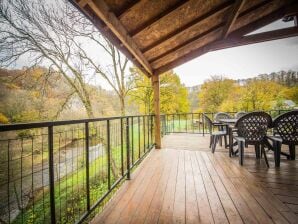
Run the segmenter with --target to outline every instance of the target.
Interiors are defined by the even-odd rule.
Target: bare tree
[[[85,65],[96,74],[100,76],[107,82],[117,95],[119,99],[120,105],[121,115],[125,115],[126,104],[125,101],[128,94],[130,90],[134,89],[134,83],[128,71],[128,66],[129,62],[127,57],[122,54],[118,49],[103,36],[101,34],[97,28],[88,20],[80,12],[73,8],[69,8],[68,12],[68,16],[72,18],[78,26],[69,27],[69,31],[73,37],[78,37],[83,38],[87,41],[89,45],[97,46],[102,50],[101,53],[105,59],[105,63],[102,63],[101,58],[94,56],[90,55],[87,48],[85,48],[81,45],[75,45],[80,49],[79,54],[80,58]]]

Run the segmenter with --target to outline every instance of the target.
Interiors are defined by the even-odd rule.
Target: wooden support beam
[[[283,18],[283,16],[285,16],[293,6],[297,4],[298,3],[291,3],[291,4],[276,10],[273,12],[255,21],[232,32],[229,36],[234,38],[235,37],[241,37],[245,35],[263,27],[269,24],[274,22],[279,19]],[[238,15],[241,16],[241,15],[242,14]]]
[[[155,119],[155,148],[157,149],[161,149],[161,130],[160,107],[160,84],[159,75],[153,75],[151,78],[153,90],[154,107]]]
[[[271,31],[255,34],[247,36],[241,37],[230,38],[223,40],[216,41],[206,45],[203,47],[195,50],[186,55],[183,56],[155,70],[155,74],[160,74],[174,68],[191,60],[196,57],[200,56],[211,51],[219,50],[234,47],[263,42],[292,37],[298,36],[298,27],[292,27]]]
[[[89,1],[88,4],[96,14],[109,28],[117,37],[123,44],[140,63],[150,74],[152,74],[152,70],[150,65],[146,59],[138,48],[136,44],[133,40],[128,34],[126,30],[118,19],[115,15],[115,14],[110,11],[104,0],[97,0],[95,1]]]
[[[226,24],[223,29],[223,39],[224,39],[229,35],[230,31],[238,16],[241,9],[244,4],[245,0],[236,0],[233,7],[232,6],[231,11],[227,20]]]
[[[298,36],[298,27],[289,27],[291,28],[287,28],[276,30],[250,35],[239,38],[231,39],[227,41],[220,41],[215,43],[210,47],[210,51],[220,50],[223,49],[240,46],[259,43],[267,41],[269,41],[281,39]]]

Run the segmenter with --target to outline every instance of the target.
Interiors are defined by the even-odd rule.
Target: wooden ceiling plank
[[[231,6],[231,2],[227,2],[217,7],[201,16],[187,24],[171,33],[163,38],[162,38],[145,48],[142,52],[146,53],[159,45],[169,40],[175,36],[180,34],[181,33],[182,33],[191,27],[197,24],[202,22],[203,20],[207,19],[215,14],[220,12],[221,11],[226,9],[226,8]]]
[[[156,61],[166,56],[171,54],[171,53],[175,52],[180,49],[190,44],[195,42],[212,32],[219,29],[220,28],[222,28],[223,24],[223,23],[216,25],[196,36],[190,39],[182,44],[179,45],[167,51],[156,57],[149,60],[149,64],[150,62],[151,64]]]
[[[236,0],[233,7],[232,8],[229,16],[226,23],[225,27],[223,29],[223,39],[224,39],[229,35],[231,28],[235,22],[238,16],[240,11],[244,4],[245,0]]]
[[[134,30],[131,32],[130,33],[132,37],[136,36],[137,34],[141,32],[146,28],[149,26],[150,26],[165,16],[166,16],[170,13],[178,8],[189,1],[190,0],[180,0],[182,1],[177,1],[179,2],[173,5],[173,6],[162,12],[156,16],[152,18],[140,27],[135,30]]]
[[[159,68],[160,67],[168,63],[186,55],[193,51],[195,49],[197,49],[203,46],[220,39],[221,37],[222,32],[222,28],[220,27],[218,28],[213,30],[207,34],[186,45],[167,55],[151,63],[153,69]]]
[[[150,65],[146,59],[140,51],[137,46],[133,40],[128,34],[126,30],[116,16],[111,12],[106,4],[103,0],[96,0],[95,2],[91,1],[88,4],[97,15],[109,28],[117,37],[123,44],[134,56],[150,74],[152,74],[152,70]]]
[[[187,62],[208,52],[213,51],[234,47],[258,43],[280,39],[298,36],[298,27],[291,27],[282,29],[255,34],[247,36],[230,39],[221,40],[210,43],[187,54],[173,61],[154,70],[154,74],[160,74],[165,72]]]

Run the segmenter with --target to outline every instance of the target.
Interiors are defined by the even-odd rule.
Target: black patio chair
[[[239,112],[237,112],[234,117],[237,119],[238,119],[247,114],[247,112],[241,111]]]
[[[298,110],[295,110],[288,112],[278,116],[273,121],[272,127],[273,127],[274,136],[268,136],[268,139],[272,140],[273,144],[274,155],[275,161],[275,166],[279,167],[280,163],[280,155],[283,154],[285,155],[292,160],[295,160],[296,154],[295,150],[295,146],[298,145]],[[281,144],[288,145],[289,149],[289,155],[285,153],[281,153]]]
[[[214,119],[216,122],[220,123],[220,119],[230,119],[233,117],[230,114],[222,112],[219,112],[215,114]],[[219,126],[219,131],[225,131],[227,134],[222,137],[224,137],[225,147],[227,147],[227,138],[228,132],[225,125],[221,125],[223,126]],[[222,138],[221,136],[219,140],[220,146],[222,146]]]
[[[207,115],[203,114],[203,118],[206,125],[207,125],[207,129],[209,130],[210,137],[210,141],[209,148],[211,148],[213,154],[215,151],[217,142],[219,141],[222,136],[226,136],[227,135],[227,131],[213,131],[214,127],[221,129],[222,126],[225,126],[221,123],[216,122],[212,122],[212,121]]]
[[[254,145],[255,147],[256,158],[259,159],[261,156],[261,152],[264,156],[267,167],[269,167],[269,165],[266,153],[264,147],[267,141],[266,133],[268,129],[272,124],[272,120],[270,115],[264,112],[252,112],[245,115],[238,119],[235,125],[237,129],[237,136],[234,137],[238,144],[239,150],[239,161],[240,165],[243,165],[244,153],[244,145]]]

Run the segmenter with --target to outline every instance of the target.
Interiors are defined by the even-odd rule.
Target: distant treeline
[[[290,87],[297,86],[298,84],[298,71],[294,71],[290,70],[289,71],[285,71],[273,72],[269,74],[261,74],[253,78],[243,79],[238,79],[237,82],[242,85],[242,84],[246,84],[248,82],[252,80],[256,80],[271,81],[277,82],[279,84],[284,85]]]

